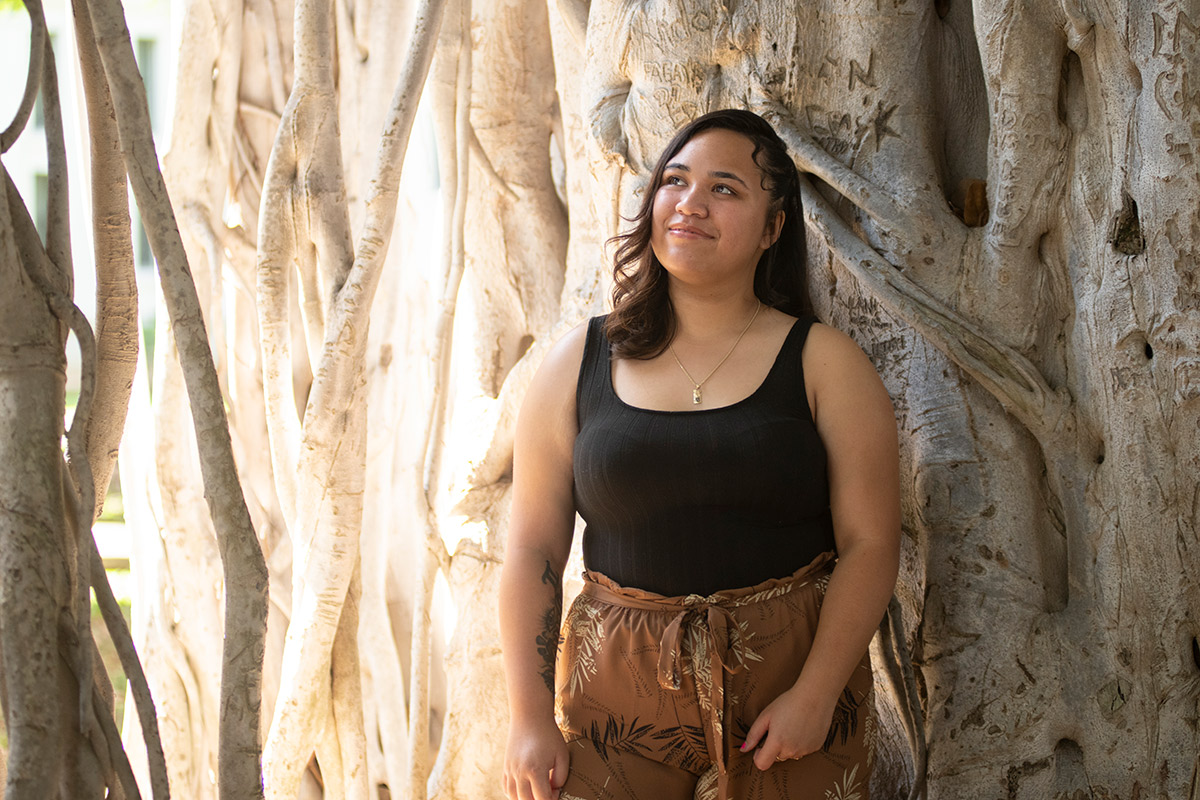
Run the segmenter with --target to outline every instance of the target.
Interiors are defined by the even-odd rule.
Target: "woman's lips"
[[[700,229],[693,226],[681,223],[674,223],[667,226],[667,233],[684,238],[697,238],[710,239],[714,237]]]

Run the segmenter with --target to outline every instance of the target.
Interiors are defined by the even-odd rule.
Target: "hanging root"
[[[104,669],[95,669],[87,674],[77,672],[77,662],[71,657],[77,649],[86,649],[94,653],[88,664],[95,664],[100,654],[91,633],[84,642],[73,641],[74,629],[66,629],[60,639],[60,655],[78,684],[80,693],[88,695],[90,714],[88,718],[79,720],[79,733],[88,744],[97,762],[98,778],[109,791],[106,796],[111,800],[141,800],[141,796],[112,713],[112,687],[106,683],[108,679]]]
[[[893,595],[879,631],[885,661],[884,665],[885,671],[894,692],[901,701],[900,712],[909,744],[914,773],[913,783],[909,795],[909,800],[917,800],[924,796],[926,775],[927,747],[924,731],[924,717],[918,693],[910,654],[907,647],[902,617],[902,608],[897,598]]]
[[[31,19],[30,48],[29,65],[24,93],[21,102],[11,123],[0,135],[0,153],[7,152],[22,132],[32,113],[43,76],[43,60],[46,52],[47,28],[40,0],[25,0],[25,5]]]
[[[154,253],[189,398],[206,499],[217,537],[226,588],[219,730],[220,798],[253,798],[262,796],[261,746],[259,736],[263,654],[266,634],[268,572],[249,514],[233,456],[228,421],[198,297],[154,146],[144,86],[136,64],[120,0],[93,0],[89,4],[95,38],[112,97],[125,167]]]
[[[99,608],[127,678],[129,690],[134,699],[147,750],[153,800],[167,800],[169,793],[168,775],[151,691],[136,650],[130,631],[110,586],[104,570],[101,557],[93,537],[89,537],[90,543],[91,582],[95,592]]]
[[[432,597],[439,568],[448,575],[449,556],[442,541],[437,519],[435,501],[441,469],[443,431],[447,401],[445,389],[449,382],[454,320],[459,290],[465,266],[464,227],[469,175],[469,146],[473,136],[469,120],[471,47],[468,35],[471,0],[459,0],[458,50],[456,55],[452,130],[446,132],[450,120],[441,115],[439,139],[450,139],[454,147],[446,149],[447,174],[454,174],[453,197],[441,298],[434,336],[432,404],[424,435],[423,446],[424,462],[422,483],[418,490],[419,504],[424,523],[424,544],[418,560],[417,591],[414,603],[411,648],[408,796],[416,800],[425,800],[429,771],[427,748],[429,724],[432,633]]]
[[[97,710],[94,715],[107,746],[109,759],[126,800],[141,800],[141,796],[129,761],[123,747],[119,731],[110,715],[102,711],[103,705],[100,701],[100,691],[93,686],[95,698],[93,705]],[[155,787],[154,792],[154,800],[165,800],[169,795],[164,792],[161,796]]]

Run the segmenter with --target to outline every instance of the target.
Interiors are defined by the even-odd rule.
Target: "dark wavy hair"
[[[778,240],[761,255],[754,276],[754,293],[763,304],[796,316],[812,312],[806,282],[806,245],[797,171],[784,143],[768,122],[750,111],[727,109],[705,114],[679,129],[655,164],[640,210],[629,221],[634,227],[608,240],[617,245],[614,264],[613,312],[608,315],[604,330],[612,346],[612,355],[623,358],[650,359],[664,351],[675,333],[676,320],[668,292],[668,275],[650,247],[654,199],[662,183],[665,167],[692,138],[707,130],[727,130],[743,135],[755,145],[752,157],[761,172],[761,187],[770,193],[769,218],[782,209],[786,216]]]

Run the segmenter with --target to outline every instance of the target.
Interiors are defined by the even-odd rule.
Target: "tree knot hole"
[[[1154,355],[1154,352],[1153,348],[1149,342],[1146,342],[1143,351],[1146,359],[1149,360],[1153,359]]]
[[[935,9],[939,19],[945,19],[950,10],[951,4],[951,0],[935,0]]]
[[[1200,639],[1193,637],[1191,643],[1191,652],[1193,660],[1198,670],[1200,670]]]
[[[1057,743],[1055,747],[1055,752],[1057,756],[1069,755],[1070,756],[1082,756],[1082,749],[1076,740],[1069,738],[1062,738]]]
[[[1122,209],[1114,219],[1110,239],[1110,243],[1116,251],[1126,255],[1139,255],[1145,251],[1145,240],[1140,225],[1137,204],[1127,192],[1123,192],[1123,200]]]
[[[976,178],[963,178],[952,192],[949,198],[951,207],[956,216],[968,227],[981,227],[986,224],[989,216],[986,181]]]

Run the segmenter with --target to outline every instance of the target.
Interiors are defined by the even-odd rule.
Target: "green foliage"
[[[102,512],[99,521],[106,522],[124,522],[123,498],[118,489],[116,488],[118,481],[114,481],[105,499]]]

